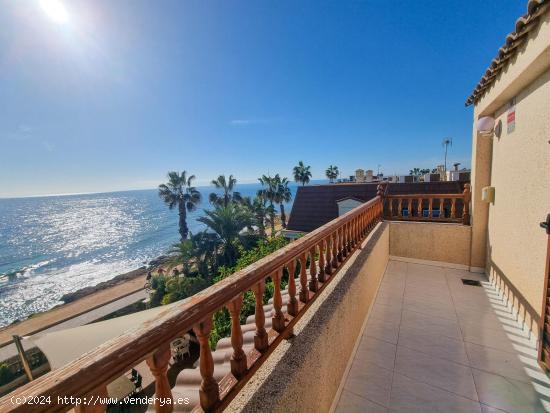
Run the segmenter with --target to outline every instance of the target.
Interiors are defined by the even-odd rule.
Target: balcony
[[[375,198],[196,295],[156,313],[155,317],[1,399],[1,412],[68,411],[75,403],[60,404],[58,397],[80,397],[94,400],[93,405],[76,402],[78,412],[105,411],[106,386],[145,360],[154,382],[156,400],[150,408],[159,412],[182,411],[362,411],[480,411],[487,412],[546,411],[550,385],[537,363],[536,340],[497,284],[483,275],[469,272],[471,228],[469,224],[469,188],[462,194],[450,194],[386,196],[381,185]],[[192,328],[200,344],[200,358],[196,369],[184,369],[175,380],[169,380],[170,341]],[[231,336],[219,342],[214,352],[208,344],[213,313],[224,306],[231,316]],[[240,313],[244,293],[251,290],[255,298],[255,315],[241,324]],[[263,301],[266,279],[273,280],[273,297],[266,306]],[[464,284],[462,278],[480,282],[480,286]]]

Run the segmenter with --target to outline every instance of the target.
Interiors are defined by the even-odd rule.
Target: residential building
[[[357,169],[355,172],[355,181],[359,183],[367,182],[366,181],[366,177],[365,170],[361,169]]]

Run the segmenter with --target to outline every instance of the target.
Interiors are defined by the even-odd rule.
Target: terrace
[[[231,411],[282,410],[329,411],[428,411],[545,411],[550,390],[548,380],[537,364],[536,340],[496,281],[468,271],[471,230],[469,223],[470,192],[467,184],[462,194],[419,194],[386,196],[385,186],[379,186],[376,197],[241,271],[186,300],[170,306],[150,320],[0,399],[0,412],[66,411],[74,406],[57,402],[59,397],[106,397],[106,386],[145,360],[155,381],[155,411]],[[192,328],[201,346],[197,370],[183,370],[175,381],[169,380],[170,342]],[[231,337],[220,341],[214,353],[208,344],[213,312],[223,307],[228,308],[232,322]],[[244,293],[252,290],[256,301],[255,315],[242,324],[239,316]],[[100,399],[92,405],[78,404],[77,411],[104,411],[107,406]],[[267,279],[274,281],[273,297],[266,306],[263,299]],[[462,278],[479,281],[482,287],[462,284]],[[50,402],[39,404],[31,402],[45,399]],[[289,279],[285,290],[282,279]]]

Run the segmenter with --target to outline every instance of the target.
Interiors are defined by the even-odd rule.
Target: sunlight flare
[[[64,24],[68,22],[69,16],[63,4],[58,0],[40,0],[40,4],[42,8],[49,18],[56,23],[60,24]]]

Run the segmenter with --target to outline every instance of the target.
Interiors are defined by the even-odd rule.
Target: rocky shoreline
[[[92,286],[86,287],[70,293],[63,295],[60,300],[65,304],[67,304],[99,291],[107,289],[145,275],[149,271],[165,263],[169,260],[169,256],[163,255],[150,261],[147,266],[143,266],[135,270],[126,273],[120,274],[111,279]]]

